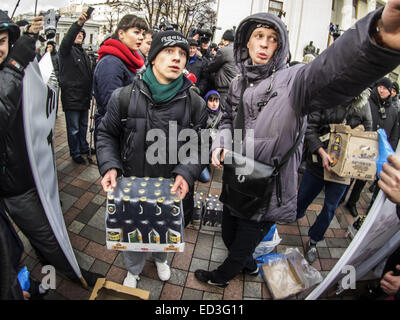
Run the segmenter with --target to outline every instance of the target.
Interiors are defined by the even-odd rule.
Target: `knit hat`
[[[188,38],[187,41],[188,39],[189,46],[196,46],[197,48],[198,44],[197,40],[193,39],[195,38]]]
[[[9,43],[13,44],[19,38],[20,34],[20,30],[18,26],[12,21],[4,11],[0,10],[0,32],[8,31],[9,35]]]
[[[148,64],[151,65],[151,63],[156,57],[160,51],[167,47],[173,47],[177,46],[185,50],[187,57],[187,61],[188,63],[189,51],[189,44],[186,38],[179,32],[172,30],[167,31],[159,32],[153,35],[152,41],[148,55]]]
[[[220,95],[217,91],[213,90],[211,90],[207,92],[204,98],[205,101],[207,101],[209,96],[212,94],[216,94],[219,98],[220,100]]]
[[[399,86],[397,82],[393,82],[392,90],[393,88],[395,90],[398,95],[399,93]]]
[[[279,31],[278,31],[276,26],[271,23],[266,22],[264,23],[259,23],[255,22],[248,27],[247,34],[245,42],[246,43],[248,42],[254,30],[261,27],[272,29],[276,31],[279,35]]]
[[[382,86],[383,86],[390,91],[391,91],[392,87],[392,81],[388,78],[386,77],[384,77],[380,79],[376,82],[375,86],[377,87]]]
[[[235,40],[235,34],[234,30],[226,30],[223,35],[222,38],[224,40],[226,40],[232,42]]]

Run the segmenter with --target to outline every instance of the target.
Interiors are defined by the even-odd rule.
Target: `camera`
[[[44,30],[45,34],[47,40],[55,38],[57,25],[60,18],[60,15],[56,13],[54,9],[51,9],[49,10],[43,14],[41,14],[43,17]]]
[[[210,42],[211,39],[213,34],[210,29],[203,29],[204,23],[202,22],[200,22],[197,28],[192,28],[189,33],[189,37],[193,38],[196,34],[199,34],[199,43],[206,43]]]
[[[176,24],[171,24],[168,19],[165,16],[160,19],[160,21],[159,30],[162,31],[172,30],[176,30],[178,29],[178,25]]]

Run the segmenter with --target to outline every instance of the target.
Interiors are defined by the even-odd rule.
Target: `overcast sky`
[[[47,10],[51,8],[55,8],[56,9],[68,6],[69,0],[37,0],[38,4],[37,5],[37,13],[41,10]],[[30,12],[34,12],[35,6],[35,0],[20,0],[19,5],[16,10],[15,15],[17,15]],[[11,15],[18,1],[19,0],[1,0],[0,9],[8,12],[11,17]],[[105,2],[105,0],[85,0],[84,3],[98,3]]]

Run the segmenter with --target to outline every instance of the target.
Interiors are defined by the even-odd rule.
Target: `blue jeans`
[[[209,182],[211,178],[210,175],[210,173],[207,167],[201,172],[200,177],[198,179],[199,182],[204,183]]]
[[[80,154],[87,153],[89,150],[89,145],[86,139],[87,132],[88,128],[88,110],[83,111],[65,111],[66,126],[67,132],[68,143],[71,157],[76,158],[80,156]]]
[[[308,171],[306,170],[303,175],[298,193],[297,204],[297,219],[304,217],[306,210],[319,193],[325,186],[325,196],[323,208],[315,222],[310,228],[308,234],[312,240],[316,242],[324,240],[324,235],[330,224],[341,199],[347,187],[347,185],[326,181],[313,175]]]

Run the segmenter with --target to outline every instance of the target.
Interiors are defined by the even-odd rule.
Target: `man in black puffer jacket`
[[[59,75],[59,79],[61,90],[61,98],[63,109],[65,114],[68,142],[71,157],[76,163],[81,164],[86,163],[81,154],[89,154],[89,145],[86,139],[88,124],[88,111],[90,107],[93,73],[91,61],[82,46],[86,32],[82,28],[87,19],[86,14],[83,12],[77,22],[73,23],[67,33],[64,37],[59,49],[59,62],[60,66]]]
[[[26,67],[35,57],[35,44],[38,38],[38,33],[43,25],[43,17],[35,17],[32,24],[24,35],[19,38],[19,27],[0,9],[0,202],[15,223],[28,239],[38,255],[39,259],[43,265],[50,264],[66,276],[75,281],[80,282],[61,249],[48,221],[39,197],[33,177],[27,152],[23,122],[22,97],[22,81]],[[98,275],[89,274],[82,270],[82,274],[89,284],[93,286]]]
[[[324,235],[334,217],[335,212],[344,193],[347,188],[346,184],[329,181],[324,180],[324,167],[330,172],[330,164],[332,160],[327,152],[330,132],[330,124],[345,124],[353,128],[363,124],[365,130],[370,131],[372,128],[372,118],[368,101],[370,90],[366,89],[361,95],[353,99],[350,103],[333,108],[315,111],[309,114],[308,123],[305,139],[307,144],[306,153],[306,159],[307,165],[301,181],[298,193],[297,206],[297,219],[303,218],[308,207],[324,187],[325,191],[325,196],[323,208],[319,214],[315,222],[310,228],[308,234],[310,239],[307,245],[306,259],[312,264],[317,257],[316,243],[324,239]]]
[[[388,140],[393,149],[396,150],[399,137],[399,132],[398,113],[396,109],[392,104],[391,97],[392,81],[388,78],[384,77],[377,81],[373,89],[369,100],[373,123],[372,130],[375,131],[381,128],[385,130]],[[356,180],[352,191],[346,204],[346,207],[355,218],[358,214],[355,204],[359,201],[361,193],[367,181],[360,180]],[[380,188],[375,187],[374,194],[371,200],[371,204],[372,204],[379,189]],[[376,186],[376,181],[373,185]]]
[[[114,91],[107,106],[107,111],[99,126],[96,145],[100,174],[104,177],[101,182],[104,191],[108,191],[109,187],[115,188],[117,175],[127,176],[176,178],[171,190],[177,191],[182,199],[186,223],[190,222],[187,212],[192,212],[193,206],[193,187],[203,168],[200,163],[198,155],[191,154],[187,162],[183,163],[178,159],[179,149],[184,143],[169,135],[176,130],[177,136],[184,128],[191,128],[197,131],[206,126],[207,114],[204,100],[189,91],[193,84],[183,75],[183,71],[189,56],[189,46],[187,40],[178,31],[167,31],[154,34],[148,57],[148,65],[142,77],[136,77],[132,88],[126,87]],[[125,264],[129,272],[123,284],[135,288],[145,262],[145,252],[124,252]],[[167,254],[163,252],[154,252],[153,256],[155,260],[160,280],[167,281],[170,276],[170,270],[167,264]],[[124,115],[121,96],[126,88],[130,88],[130,101],[126,116]],[[155,149],[151,142],[155,140],[165,142],[161,148]],[[158,134],[149,139],[149,133]],[[176,150],[170,148],[171,144],[177,146]],[[160,131],[165,134],[164,138],[159,136]],[[198,103],[193,103],[195,96]]]

